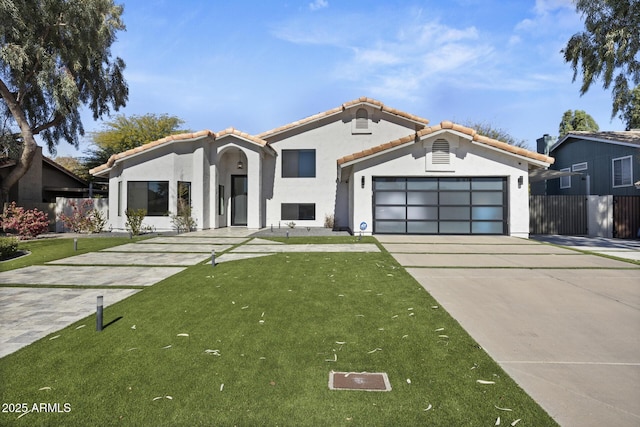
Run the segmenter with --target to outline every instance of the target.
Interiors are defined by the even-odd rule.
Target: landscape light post
[[[102,331],[103,327],[103,296],[98,296],[97,298],[97,302],[96,323],[96,331]]]

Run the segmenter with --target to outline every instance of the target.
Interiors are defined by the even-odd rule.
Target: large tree
[[[629,94],[629,101],[620,115],[621,119],[625,122],[626,126],[626,130],[636,129],[640,129],[640,86],[636,86]]]
[[[563,138],[567,134],[574,131],[583,131],[596,132],[600,130],[598,125],[591,115],[582,110],[567,110],[563,115],[562,119],[559,126],[559,139]]]
[[[0,186],[0,198],[4,200],[9,190],[28,170],[36,150],[35,136],[39,135],[53,153],[57,144],[63,139],[77,148],[84,131],[80,116],[80,110],[84,104],[92,111],[94,120],[109,114],[112,107],[116,111],[127,103],[128,87],[123,77],[124,63],[118,56],[113,60],[110,49],[116,38],[116,32],[126,29],[121,19],[123,8],[112,0],[0,0],[0,93],[2,100],[0,107],[1,120],[10,124],[7,145],[19,146],[17,164]]]
[[[640,58],[638,54],[640,47],[640,0],[576,0],[576,9],[583,15],[585,22],[585,31],[574,34],[562,51],[566,62],[570,62],[574,72],[573,81],[581,72],[582,78],[581,95],[585,94],[596,80],[601,79],[604,88],[608,90],[613,82],[612,96],[613,100],[612,118],[625,110],[629,102],[631,89],[640,84]]]
[[[61,157],[56,157],[54,160],[56,163],[81,178],[87,181],[89,180],[89,176],[88,169],[84,167],[80,159],[75,157],[69,156],[63,156]]]
[[[92,143],[95,147],[88,150],[84,159],[85,166],[90,169],[100,165],[106,163],[111,155],[137,147],[149,142],[174,134],[188,132],[179,128],[185,121],[177,117],[164,114],[158,115],[149,113],[144,115],[135,115],[128,117],[124,115],[118,115],[112,120],[104,123],[102,130],[91,134]]]
[[[507,131],[503,129],[486,122],[480,122],[466,121],[464,125],[475,130],[478,133],[484,136],[504,142],[522,148],[529,149],[527,141],[515,138]]]

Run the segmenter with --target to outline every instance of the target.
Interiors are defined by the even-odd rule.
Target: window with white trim
[[[612,175],[613,187],[618,187],[631,186],[633,182],[632,156],[628,156],[620,158],[612,159]]]
[[[565,176],[561,176],[560,179],[560,188],[562,189],[571,188],[571,175],[567,175]],[[571,168],[564,168],[559,170],[562,172],[571,172]]]
[[[577,172],[575,171],[580,171],[587,170],[588,168],[588,164],[587,162],[583,162],[581,163],[573,164],[572,167],[572,171]]]

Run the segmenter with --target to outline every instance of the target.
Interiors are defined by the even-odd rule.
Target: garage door
[[[434,178],[403,177],[373,177],[374,233],[413,234],[508,234],[506,177]]]

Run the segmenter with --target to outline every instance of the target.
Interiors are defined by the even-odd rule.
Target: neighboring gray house
[[[27,172],[9,191],[9,201],[15,201],[17,205],[27,208],[37,207],[42,209],[41,204],[55,203],[57,197],[77,198],[89,196],[89,184],[84,180],[54,161],[42,155],[42,148],[38,146],[30,167]],[[7,158],[0,158],[0,182],[6,177],[16,164],[15,160]]]
[[[549,139],[544,137],[537,140],[538,152],[555,158],[555,162],[549,169],[560,172],[562,176],[533,184],[531,190],[533,194],[562,195],[612,195],[617,196],[640,195],[640,135],[640,129],[631,131],[614,131],[596,132],[576,131],[568,134],[551,146],[547,146]]]

